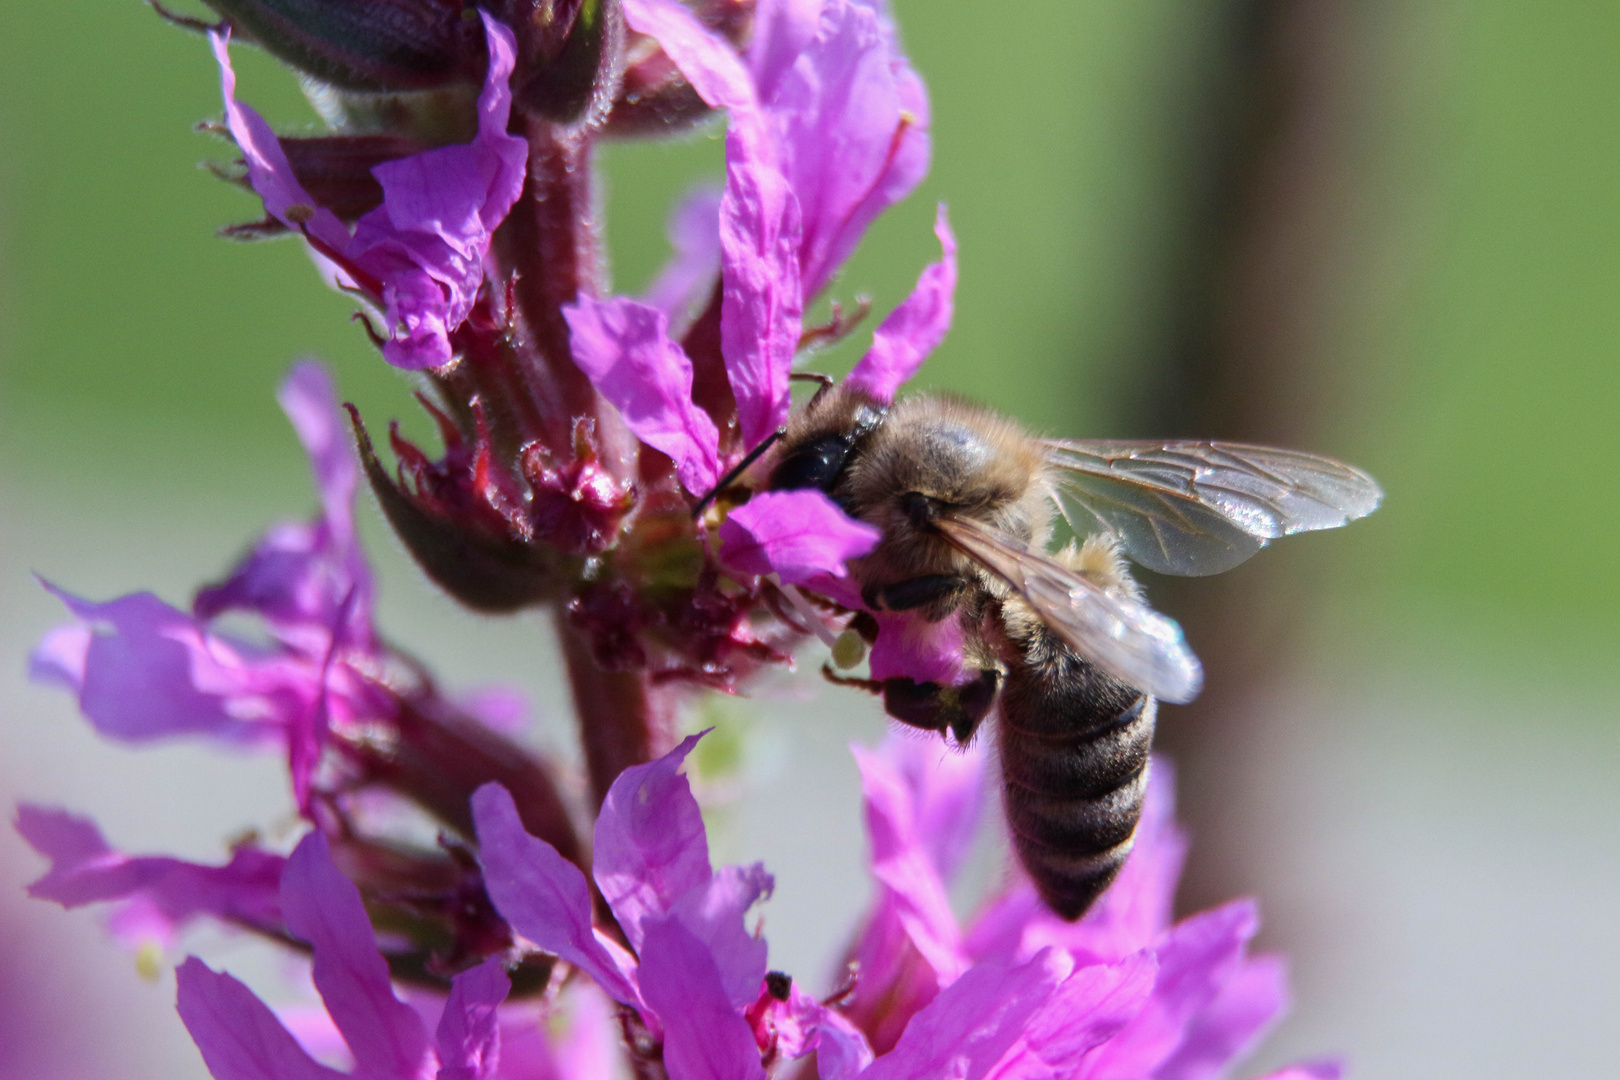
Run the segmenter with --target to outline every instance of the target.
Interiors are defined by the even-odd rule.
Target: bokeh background
[[[1387,506],[1350,530],[1286,543],[1220,579],[1148,583],[1156,604],[1183,621],[1210,674],[1203,701],[1163,713],[1163,744],[1180,766],[1183,814],[1196,840],[1182,905],[1257,893],[1268,920],[1262,943],[1292,956],[1298,1005],[1249,1071],[1305,1054],[1342,1051],[1363,1078],[1620,1076],[1620,1045],[1620,416],[1620,7],[1603,0],[1029,0],[1000,8],[961,0],[895,0],[911,57],[932,87],[936,165],[922,191],[876,226],[835,290],[889,308],[933,256],[932,203],[948,200],[963,252],[956,327],[922,381],[988,401],[1055,435],[1210,435],[1273,441],[1346,457],[1380,477]],[[176,602],[223,569],[267,522],[311,508],[304,462],[271,392],[295,356],[321,355],[368,416],[422,430],[405,378],[385,367],[293,243],[244,246],[213,239],[216,225],[256,216],[256,203],[195,166],[229,151],[191,126],[218,113],[216,77],[205,47],[130,0],[0,4],[0,748],[0,798],[62,803],[95,814],[121,848],[218,858],[224,836],[289,818],[278,764],[180,745],[138,752],[97,742],[64,698],[23,681],[24,652],[61,614],[29,577],[35,571],[98,599],[145,586]],[[779,879],[767,916],[776,964],[821,975],[866,899],[850,740],[876,741],[882,722],[869,705],[825,693],[809,671],[728,712],[743,763],[714,819],[724,857],[767,860]],[[9,1078],[205,1076],[172,1010],[172,976],[145,981],[88,911],[69,915],[21,897],[41,863],[6,830],[0,836],[0,1069]],[[567,719],[542,618],[472,619],[425,586],[368,507],[388,632],[433,660],[452,683],[516,682],[535,699],[535,739],[568,753]],[[610,247],[620,288],[643,285],[665,254],[664,208],[721,159],[713,133],[674,146],[615,146],[603,153]],[[244,95],[287,129],[313,122],[287,74],[240,49]],[[273,981],[273,965],[238,940],[207,938],[209,958]]]

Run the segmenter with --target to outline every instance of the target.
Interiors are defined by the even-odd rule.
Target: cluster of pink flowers
[[[1092,912],[1073,925],[1051,915],[1018,877],[962,925],[946,890],[982,813],[981,754],[892,737],[877,751],[859,750],[877,898],[829,987],[769,970],[767,942],[745,920],[774,886],[763,866],[713,868],[699,808],[680,768],[701,735],[677,741],[680,706],[711,687],[734,692],[762,664],[786,662],[806,633],[801,586],[841,616],[861,609],[845,568],[879,539],[817,490],[768,492],[708,516],[696,512],[722,476],[787,420],[794,358],[851,325],[805,327],[804,318],[879,213],[915,189],[929,165],[928,101],[881,0],[558,0],[495,0],[479,11],[410,0],[327,0],[327,18],[275,0],[208,0],[224,18],[207,31],[222,75],[225,127],[268,217],[234,236],[299,235],[326,281],[353,296],[384,360],[419,374],[444,447],[436,458],[392,432],[393,473],[318,365],[295,367],[280,398],[311,459],[321,513],[272,528],[228,576],[179,609],[146,592],[96,603],[47,584],[74,615],[33,653],[34,677],[69,690],[100,734],[133,744],[183,736],[284,754],[294,803],[307,828],[290,853],[244,839],[222,866],[116,852],[91,821],[62,810],[23,805],[16,827],[51,866],[30,892],[69,907],[111,903],[113,931],[125,942],[173,947],[194,920],[209,918],[307,954],[324,1009],[271,1010],[241,983],[192,956],[177,967],[180,1015],[217,1080],[458,1080],[612,1075],[619,1055],[637,1077],[740,1080],[785,1073],[810,1055],[821,1078],[1214,1078],[1249,1050],[1286,1004],[1281,963],[1245,954],[1257,917],[1246,901],[1173,924],[1170,909],[1184,844],[1171,819],[1168,770],[1160,763],[1132,861]],[[452,695],[374,626],[375,584],[356,536],[354,503],[362,475],[425,574],[476,611],[555,608],[594,801],[589,843],[557,767],[510,737],[522,704],[499,692]],[[642,299],[607,294],[597,256],[589,154],[596,137],[662,135],[725,114],[725,187],[692,196],[674,214],[675,257]],[[848,381],[889,402],[950,329],[957,247],[941,207],[935,229],[944,254],[880,325]],[[230,42],[259,44],[297,67],[348,126],[328,136],[284,140],[236,96]],[[961,644],[890,617],[879,618],[871,674],[951,679]],[[412,814],[439,831],[435,844],[397,827]],[[1334,1065],[1276,1073],[1276,1080],[1336,1077]]]

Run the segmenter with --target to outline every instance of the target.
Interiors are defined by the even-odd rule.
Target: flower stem
[[[645,763],[669,751],[675,744],[675,714],[667,695],[655,692],[645,671],[607,671],[597,664],[589,642],[559,613],[557,631],[570,684],[595,805],[599,807],[612,783],[625,768]]]

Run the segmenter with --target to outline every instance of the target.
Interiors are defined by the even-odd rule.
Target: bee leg
[[[863,592],[863,598],[869,606],[895,611],[908,611],[926,607],[943,614],[954,608],[956,599],[969,585],[965,579],[956,575],[927,575],[882,585],[868,586]]]
[[[824,679],[835,685],[855,688],[876,695],[882,695],[886,684],[882,681],[841,675],[835,671],[830,663],[824,663],[821,669],[821,673]]]

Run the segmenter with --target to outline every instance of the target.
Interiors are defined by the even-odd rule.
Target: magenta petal
[[[868,554],[882,538],[879,529],[851,518],[820,490],[807,489],[761,493],[730,512],[719,531],[722,561],[745,574],[777,573],[784,584],[804,584],[822,573],[845,577],[847,560]]]
[[[687,891],[670,910],[670,914],[702,942],[714,960],[729,999],[734,1006],[743,1007],[756,999],[760,984],[766,973],[768,949],[765,940],[748,933],[744,917],[749,908],[772,893],[775,881],[759,862],[747,867],[723,866],[705,886]]]
[[[1089,1052],[1117,1034],[1142,1009],[1152,990],[1157,968],[1151,956],[1143,952],[1111,965],[1092,965],[1075,970],[1029,1022],[1016,1045],[998,1065],[990,1080],[1054,1080],[1073,1076]]]
[[[1015,968],[993,963],[976,965],[940,993],[931,1003],[912,1017],[897,1044],[861,1075],[863,1080],[929,1080],[939,1077],[974,1080],[985,1076],[1017,1041],[1033,1017],[1048,1001],[1068,972],[1067,962],[1052,949]]]
[[[286,523],[272,528],[223,584],[200,590],[192,608],[199,617],[211,618],[229,609],[253,610],[269,620],[279,638],[310,655],[324,654],[339,623],[345,646],[367,648],[371,642],[372,581],[355,529],[353,507],[358,481],[358,469],[346,424],[341,418],[332,379],[321,365],[308,361],[297,364],[282,384],[277,397],[307,451],[322,506],[322,516],[312,524]]]
[[[749,114],[750,122],[757,124],[758,104],[750,74],[729,44],[703,26],[690,9],[675,0],[623,0],[624,17],[631,29],[654,38],[705,102],[712,107],[732,110],[734,123],[739,112]]]
[[[521,194],[527,168],[527,143],[506,131],[511,105],[509,81],[515,62],[515,42],[511,30],[482,12],[489,58],[485,83],[479,99],[479,131],[471,143],[444,147],[384,163],[372,169],[384,192],[384,204],[359,219],[348,256],[382,282],[390,337],[384,348],[385,358],[397,367],[417,369],[439,366],[452,357],[448,336],[466,319],[484,278],[484,261],[494,232]]]
[[[654,919],[647,922],[641,955],[640,982],[645,1001],[665,1025],[663,1061],[671,1080],[764,1080],[765,1074],[751,1028],[729,999],[713,957],[704,944],[676,919]]]
[[[755,8],[753,31],[748,50],[747,58],[756,88],[762,100],[770,101],[776,94],[781,80],[815,37],[824,0],[759,0]]]
[[[319,1064],[304,1050],[271,1010],[244,985],[228,974],[214,972],[193,955],[176,970],[177,1010],[215,1080],[349,1080],[347,1075]]]
[[[912,944],[935,971],[941,986],[957,978],[967,966],[956,918],[950,907],[946,886],[918,836],[915,809],[903,782],[878,755],[859,747],[852,747],[862,777],[867,827],[872,847],[872,870],[892,904]]]
[[[1211,1080],[1224,1074],[1232,1064],[1246,1056],[1284,1015],[1289,1005],[1286,965],[1280,957],[1267,956],[1250,959],[1237,974],[1220,989],[1215,998],[1192,1018],[1179,1049],[1155,1072],[1155,1080]]]
[[[800,261],[805,297],[816,296],[855,248],[868,225],[883,210],[908,194],[927,172],[930,154],[928,104],[922,85],[898,50],[889,21],[870,5],[852,0],[826,0],[814,40],[802,51],[763,100],[780,154],[778,165],[799,201],[803,225]]]
[[[1342,1064],[1334,1059],[1293,1065],[1267,1075],[1257,1080],[1340,1080],[1344,1072]]]
[[[275,678],[246,661],[232,646],[206,632],[199,622],[148,593],[132,594],[103,603],[86,601],[46,583],[45,587],[89,626],[58,629],[48,636],[30,660],[32,675],[76,691],[82,713],[102,735],[132,743],[179,735],[207,735],[235,742],[256,742],[277,738],[281,729],[276,723],[262,719],[243,719],[235,706],[240,699],[258,697],[275,690]]]
[[[912,810],[917,837],[942,879],[949,882],[965,855],[979,823],[984,797],[985,742],[981,739],[963,750],[949,747],[939,740],[919,739],[891,731],[876,754],[902,783]]]
[[[295,232],[301,231],[297,218],[303,221],[302,230],[339,252],[346,250],[350,240],[348,231],[336,216],[316,203],[298,182],[279,141],[269,126],[255,110],[238,102],[235,96],[236,78],[228,56],[229,35],[210,32],[209,37],[220,71],[226,121],[232,137],[242,152],[247,166],[249,183],[262,199],[268,213]],[[299,207],[292,217],[288,215],[291,207]]]
[[[225,866],[207,866],[161,856],[129,857],[112,849],[91,820],[64,811],[24,804],[18,807],[15,825],[20,836],[53,863],[49,872],[27,888],[30,896],[73,908],[102,901],[134,901],[144,908],[143,932],[169,937],[191,919],[203,915],[264,928],[277,927],[281,920],[279,886],[284,860],[279,856],[248,846],[239,847]]]
[[[574,360],[599,392],[619,410],[629,428],[642,441],[672,458],[683,486],[694,495],[708,492],[719,478],[718,432],[711,418],[692,399],[693,370],[689,358],[667,335],[667,320],[662,312],[624,297],[605,301],[583,298],[563,310],[570,327]]]
[[[672,327],[684,326],[695,306],[707,300],[720,266],[719,219],[721,192],[710,185],[701,185],[683,197],[671,216],[668,233],[674,254],[640,299],[643,303],[662,312]]]
[[[611,949],[593,928],[590,889],[581,871],[545,842],[525,832],[510,794],[500,784],[488,783],[473,793],[472,806],[486,888],[493,904],[514,930],[543,950],[554,954],[590,974],[610,996],[624,1004],[636,1004],[640,998],[626,973],[634,968],[629,958]]]
[[[727,180],[721,207],[722,287],[721,328],[722,353],[736,402],[742,442],[752,448],[770,435],[785,421],[790,408],[789,378],[800,335],[803,302],[798,255],[801,233],[799,205],[791,188],[746,128],[735,126],[727,137]]]
[[[872,347],[855,366],[845,381],[846,386],[861,390],[880,402],[892,401],[901,385],[911,378],[931,352],[939,345],[949,331],[954,311],[954,293],[957,281],[956,242],[947,222],[945,207],[941,203],[934,228],[944,251],[944,259],[925,268],[910,296],[886,318],[875,334]]]
[[[1259,926],[1254,902],[1239,901],[1187,919],[1172,929],[1155,951],[1159,969],[1153,992],[1145,1008],[1115,1037],[1092,1054],[1083,1075],[1086,1080],[1130,1080],[1155,1073],[1181,1047],[1192,1019],[1212,1002],[1223,987],[1240,972],[1245,945]]]
[[[610,787],[596,823],[593,850],[593,875],[633,947],[640,948],[643,924],[651,918],[664,916],[682,895],[709,884],[711,872],[705,831],[699,808],[680,767],[701,736],[694,734],[658,760],[624,770]]]
[[[328,1011],[350,1049],[361,1073],[415,1078],[426,1053],[429,1038],[419,1015],[394,995],[387,963],[377,950],[375,935],[356,886],[332,864],[325,836],[317,830],[305,836],[289,858],[282,882],[282,908],[289,932],[313,947],[313,981]]]
[[[436,1080],[486,1080],[495,1074],[499,1059],[500,1043],[498,1007],[510,993],[510,981],[498,958],[491,957],[479,965],[455,976],[436,1032],[436,1045],[439,1064]]]
[[[950,685],[960,684],[966,675],[963,658],[964,637],[959,620],[954,615],[932,623],[912,613],[878,612],[873,614],[880,628],[869,659],[871,677],[875,679],[909,678],[919,682],[934,682]]]

